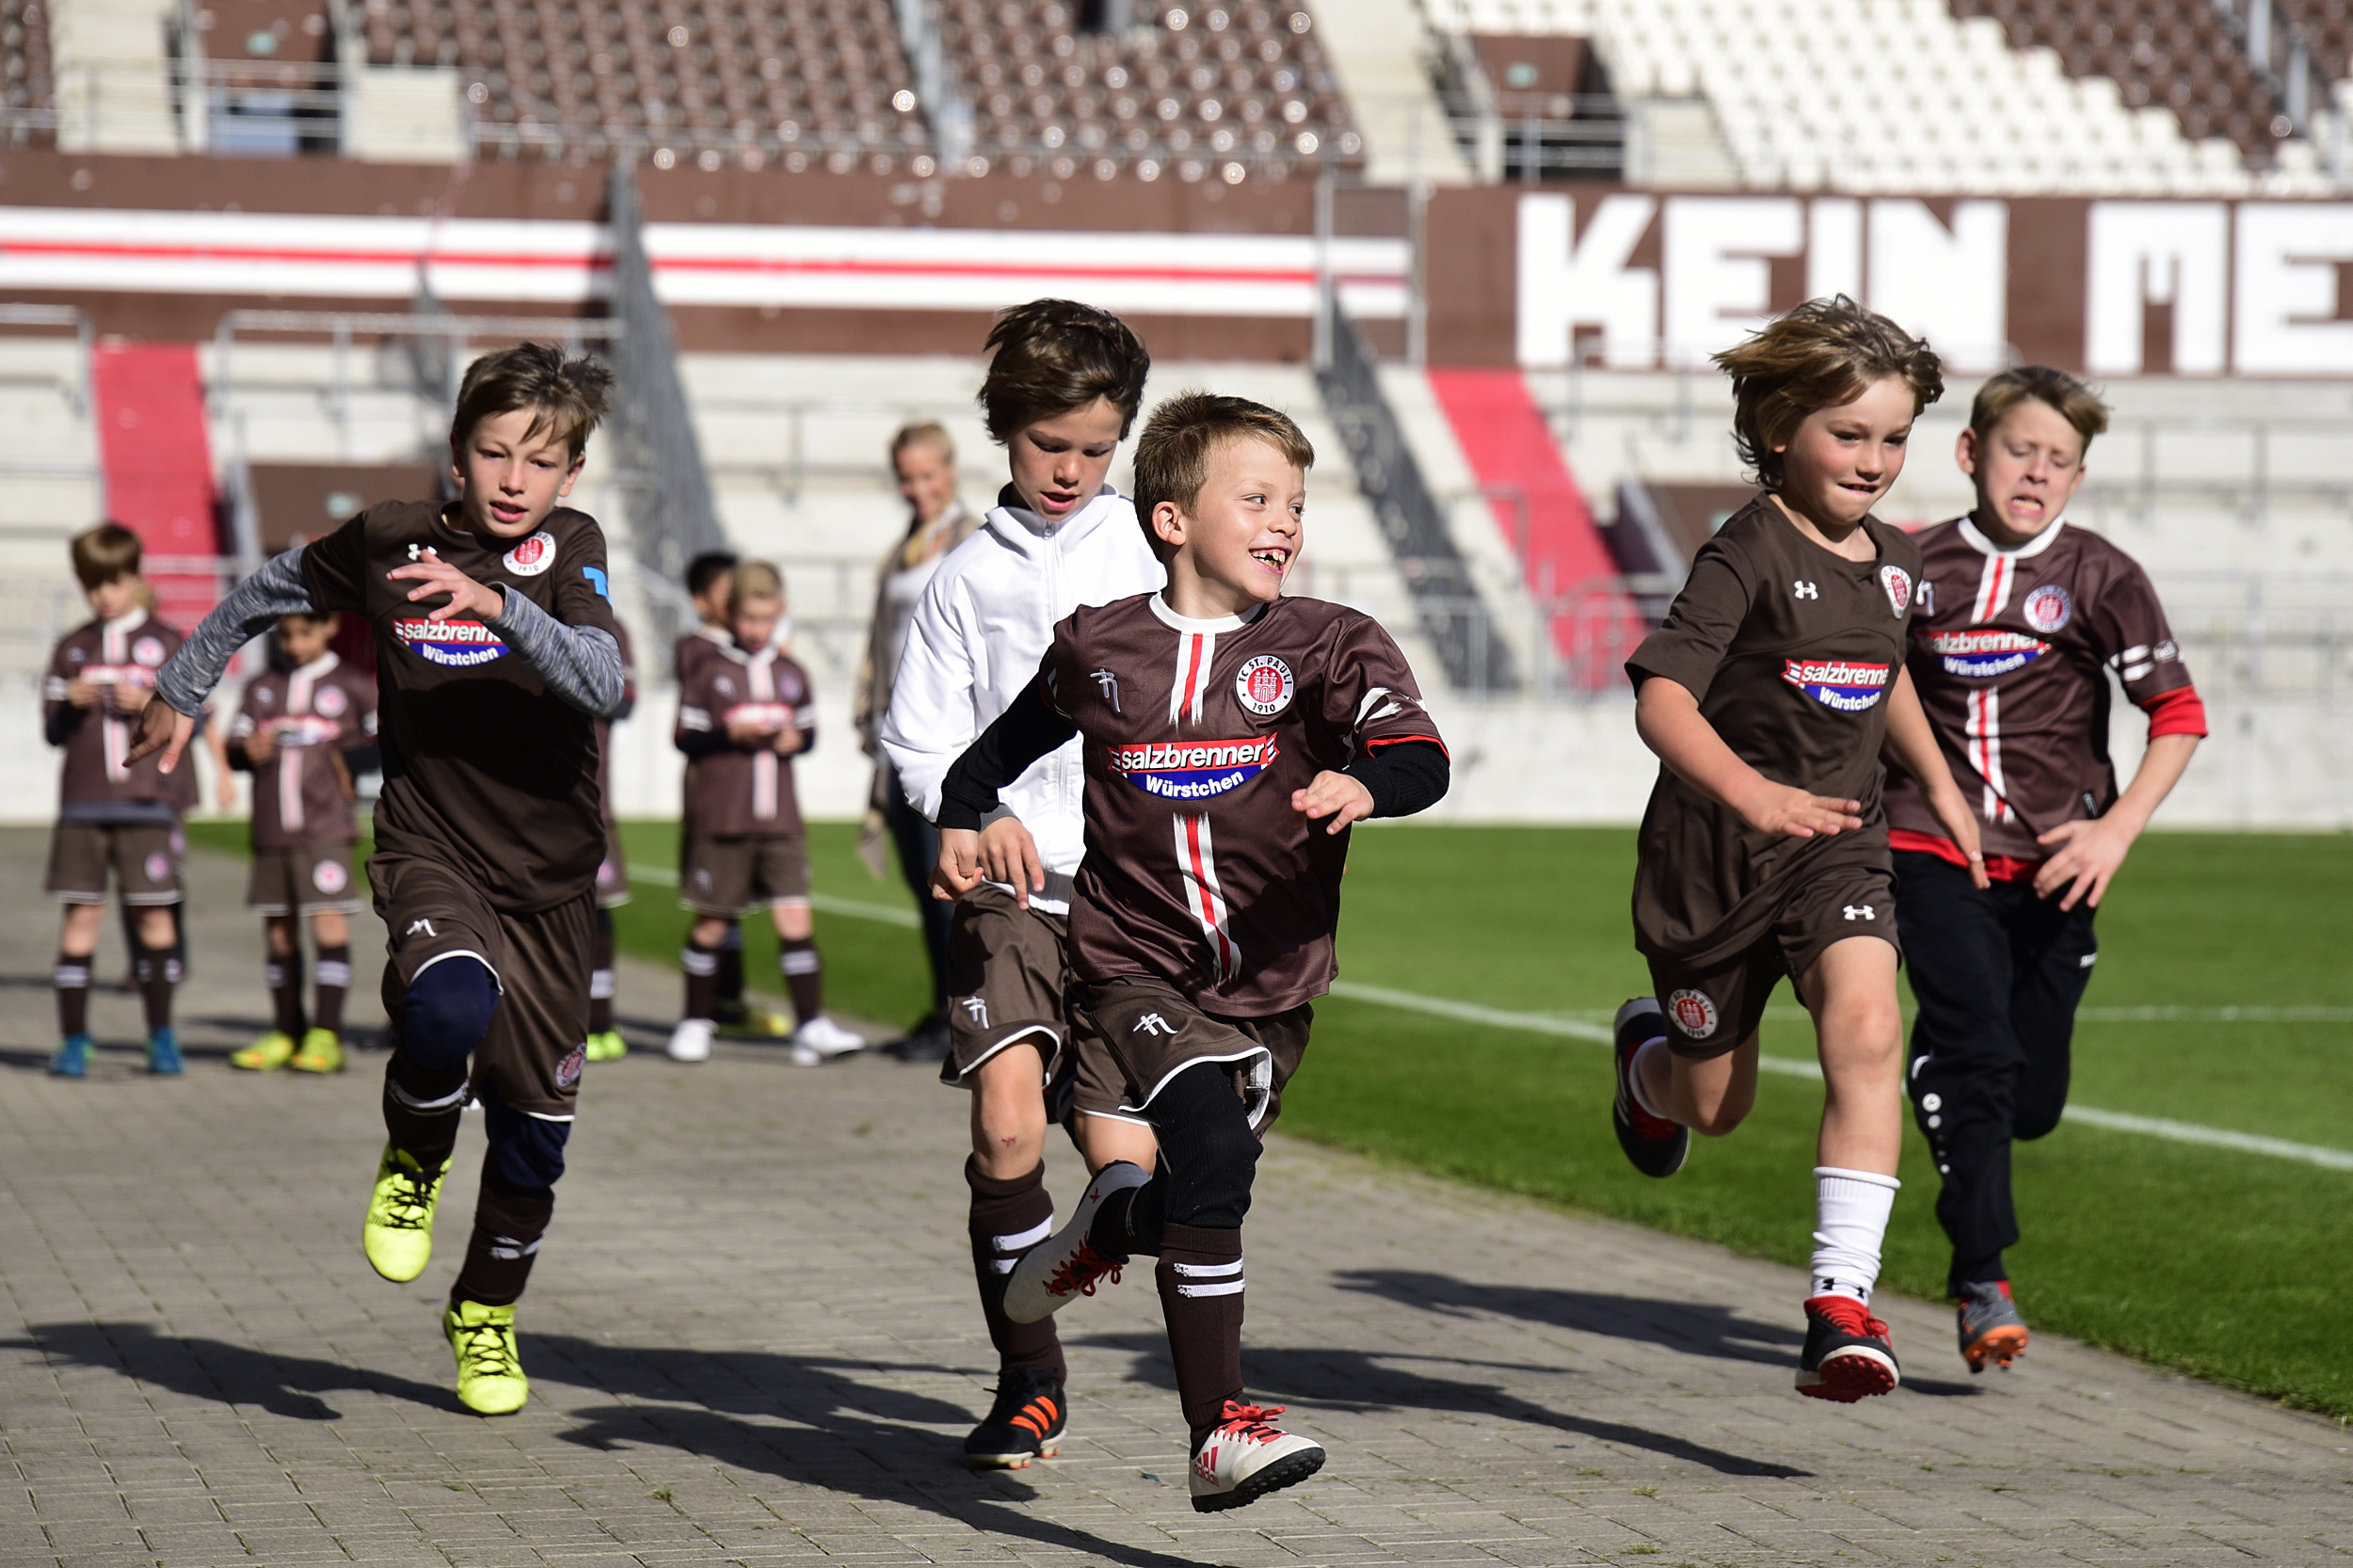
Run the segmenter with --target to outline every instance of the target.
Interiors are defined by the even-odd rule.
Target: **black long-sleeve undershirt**
[[[937,827],[977,831],[998,806],[1000,792],[1036,761],[1079,733],[1075,725],[1050,707],[1040,679],[1036,679],[951,766],[944,778]],[[1451,767],[1443,746],[1417,739],[1372,746],[1341,771],[1365,785],[1373,801],[1372,817],[1405,817],[1428,808],[1447,793]]]

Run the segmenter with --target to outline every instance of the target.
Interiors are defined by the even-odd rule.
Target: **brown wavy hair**
[[[1070,300],[1046,298],[1007,309],[998,315],[984,344],[990,360],[979,396],[990,435],[1001,445],[1025,426],[1108,399],[1122,414],[1121,440],[1126,439],[1139,411],[1151,361],[1144,344],[1118,315]]]
[[[1926,340],[1910,335],[1895,322],[1842,296],[1807,301],[1773,319],[1742,343],[1711,357],[1732,379],[1735,397],[1734,435],[1736,446],[1753,481],[1769,491],[1782,486],[1782,455],[1774,448],[1786,444],[1809,414],[1854,402],[1876,382],[1891,376],[1903,378],[1913,393],[1915,414],[1940,398],[1944,389],[1941,362]]]
[[[527,408],[535,413],[526,440],[551,433],[566,445],[575,462],[584,454],[589,436],[607,414],[613,379],[612,371],[592,358],[567,360],[561,348],[552,344],[527,343],[481,356],[470,364],[462,380],[451,428],[452,452],[459,452],[482,420]]]
[[[1982,440],[2021,403],[2030,400],[2041,400],[2067,420],[2079,434],[2086,453],[2094,438],[2108,429],[2110,408],[2089,386],[2064,372],[2049,366],[2031,365],[2007,370],[1989,378],[1980,388],[1973,403],[1969,426]]]

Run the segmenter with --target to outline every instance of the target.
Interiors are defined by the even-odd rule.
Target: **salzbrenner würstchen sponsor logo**
[[[1838,660],[1787,660],[1783,678],[1823,705],[1839,712],[1857,712],[1874,706],[1883,694],[1889,679],[1890,665]]]
[[[1224,794],[1254,778],[1276,759],[1278,751],[1274,736],[1236,740],[1115,745],[1110,748],[1109,766],[1137,788],[1158,797],[1172,800],[1197,800]]]
[[[496,633],[477,620],[456,619],[437,622],[422,617],[396,619],[393,628],[394,636],[419,657],[447,667],[469,667],[486,664],[503,656],[508,649]]]
[[[1929,633],[1920,638],[1922,645],[1938,657],[1945,673],[1968,679],[1990,679],[2011,673],[2051,650],[2051,644],[2023,633],[1998,630],[1973,630]]]

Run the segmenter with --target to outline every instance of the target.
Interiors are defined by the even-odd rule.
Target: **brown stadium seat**
[[[0,82],[0,114],[5,114],[6,145],[55,145],[55,96],[48,29],[49,8],[55,0],[0,0],[0,68],[5,79]]]

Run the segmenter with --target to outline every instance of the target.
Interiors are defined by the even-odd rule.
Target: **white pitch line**
[[[2189,1144],[2222,1148],[2299,1161],[2329,1169],[2353,1171],[2353,1152],[2069,1103],[2065,1116],[2085,1125]],[[1331,986],[1334,997],[1505,1030],[1608,1045],[1612,1037],[1609,1026],[1570,1016],[1513,1011],[1341,980]],[[2116,1015],[2116,1021],[2243,1021],[2321,1022],[2353,1021],[2353,1009],[2316,1007],[2152,1008],[2085,1009],[2078,1016]],[[918,915],[909,909],[813,893],[810,906],[821,912],[909,928],[920,925]],[[1818,1064],[1800,1059],[1760,1056],[1760,1069],[1780,1075],[1820,1080]],[[664,869],[630,866],[631,879],[661,886],[677,887],[677,874]]]

